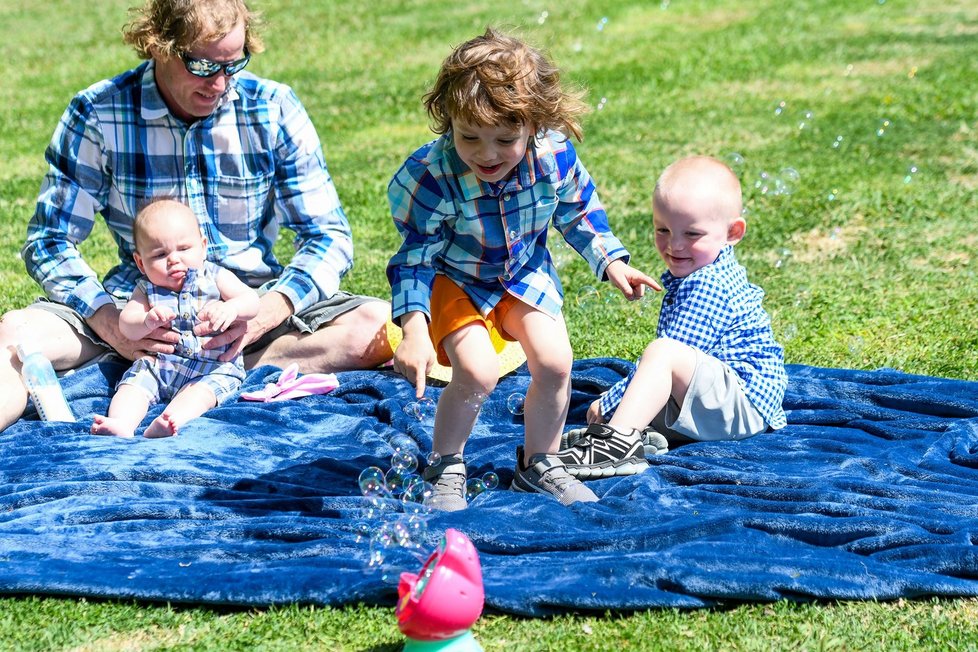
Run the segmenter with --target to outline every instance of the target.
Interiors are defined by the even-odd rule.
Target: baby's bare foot
[[[178,424],[172,419],[171,415],[164,411],[161,415],[154,420],[146,429],[144,433],[144,437],[149,438],[161,438],[178,435]]]
[[[100,415],[93,416],[93,423],[91,427],[91,434],[96,435],[113,436],[125,438],[130,438],[134,436],[134,430],[119,419]]]

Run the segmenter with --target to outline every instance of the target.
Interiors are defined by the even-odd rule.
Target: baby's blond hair
[[[710,212],[708,216],[729,221],[742,216],[742,193],[738,177],[726,164],[719,160],[708,156],[690,156],[674,162],[665,169],[657,181],[653,195],[653,204],[666,207],[678,200],[687,201],[692,198],[702,210]]]
[[[439,135],[450,131],[453,117],[478,126],[491,126],[507,123],[517,125],[526,124],[537,130],[552,129],[583,140],[580,118],[587,110],[580,91],[568,91],[561,88],[559,69],[540,51],[515,38],[488,27],[484,34],[460,45],[445,59],[432,89],[424,98],[424,104],[432,122],[432,130]]]

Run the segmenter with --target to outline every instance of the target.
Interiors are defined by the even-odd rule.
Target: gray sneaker
[[[517,447],[517,466],[511,488],[516,492],[538,493],[551,495],[565,506],[578,502],[596,502],[599,498],[581,482],[569,474],[563,464],[556,455],[543,453],[534,455],[530,458],[529,464],[525,469],[522,464],[523,454],[523,447]]]
[[[465,464],[461,455],[456,454],[443,457],[438,464],[426,468],[422,475],[423,479],[432,484],[433,489],[432,494],[424,503],[435,510],[446,511],[459,511],[467,508],[467,502],[465,496],[465,489],[467,477]]]
[[[669,451],[669,443],[666,437],[650,426],[641,431],[641,436],[644,448],[644,455],[647,457],[664,454]],[[581,428],[571,429],[561,434],[560,451],[573,447],[587,435],[587,427]]]
[[[641,433],[636,430],[622,432],[615,428],[601,424],[593,424],[588,426],[582,436],[577,437],[573,445],[558,452],[557,456],[566,466],[568,473],[582,480],[618,476],[633,475],[647,470],[649,465],[645,458],[644,440]]]

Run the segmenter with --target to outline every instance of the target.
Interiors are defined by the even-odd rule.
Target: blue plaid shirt
[[[228,92],[214,114],[188,125],[172,116],[155,83],[152,61],[111,79],[96,84],[74,97],[61,119],[46,152],[48,167],[22,253],[28,271],[52,300],[66,304],[86,318],[115,297],[127,299],[140,275],[133,259],[132,223],[135,213],[150,199],[162,195],[187,202],[196,213],[208,242],[208,258],[233,271],[252,288],[264,284],[288,297],[297,312],[333,294],[352,265],[353,246],[349,225],[325,165],[318,136],[303,106],[290,88],[243,72],[230,79]],[[100,282],[76,248],[93,231],[95,215],[101,213],[117,246],[120,261]],[[286,268],[277,261],[272,250],[281,225],[295,231],[295,254]]]
[[[445,274],[465,291],[481,314],[486,315],[507,292],[553,317],[559,314],[562,304],[562,290],[555,266],[545,243],[551,222],[573,249],[582,255],[598,278],[604,278],[605,268],[616,259],[628,259],[628,253],[611,231],[591,178],[579,160],[570,141],[553,130],[535,138],[512,175],[499,183],[482,182],[459,158],[450,133],[420,148],[408,158],[389,184],[388,193],[393,219],[404,243],[391,259],[386,273],[392,289],[392,314],[395,320],[408,312],[421,311],[430,318],[430,296],[435,273]]]
[[[787,424],[782,404],[787,382],[782,348],[774,339],[769,317],[762,307],[763,290],[747,281],[746,269],[736,261],[732,246],[727,245],[721,252],[716,261],[683,278],[677,278],[667,271],[660,277],[665,291],[656,337],[666,337],[682,342],[726,363],[735,371],[748,398],[772,429],[778,429]],[[619,404],[627,386],[634,375],[634,369],[628,376],[614,385],[600,396],[601,414],[608,417]]]

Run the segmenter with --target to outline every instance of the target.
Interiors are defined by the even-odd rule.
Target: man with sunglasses
[[[118,314],[140,274],[133,259],[132,221],[139,208],[160,195],[186,202],[195,211],[208,244],[208,258],[225,266],[262,294],[259,316],[213,337],[210,348],[235,342],[226,355],[233,356],[243,347],[246,365],[298,363],[303,373],[374,367],[391,357],[385,326],[391,310],[385,301],[339,291],[340,278],[351,268],[353,249],[349,225],[323,159],[319,138],[305,110],[291,89],[243,70],[264,47],[256,30],[257,16],[240,0],[147,0],[124,30],[125,39],[146,62],[134,69],[78,93],[65,112],[46,152],[48,166],[22,255],[29,273],[43,288],[48,298],[2,316],[0,331],[0,380],[7,396],[0,398],[0,430],[19,418],[26,405],[26,392],[19,379],[19,363],[10,351],[19,338],[31,337],[58,370],[72,369],[112,349],[127,359],[173,351],[178,335],[163,327],[141,340],[128,342],[119,331]],[[92,232],[96,214],[101,215],[118,248],[120,260],[100,282],[77,248]],[[280,226],[295,232],[295,251],[288,265],[279,264],[273,251]]]

